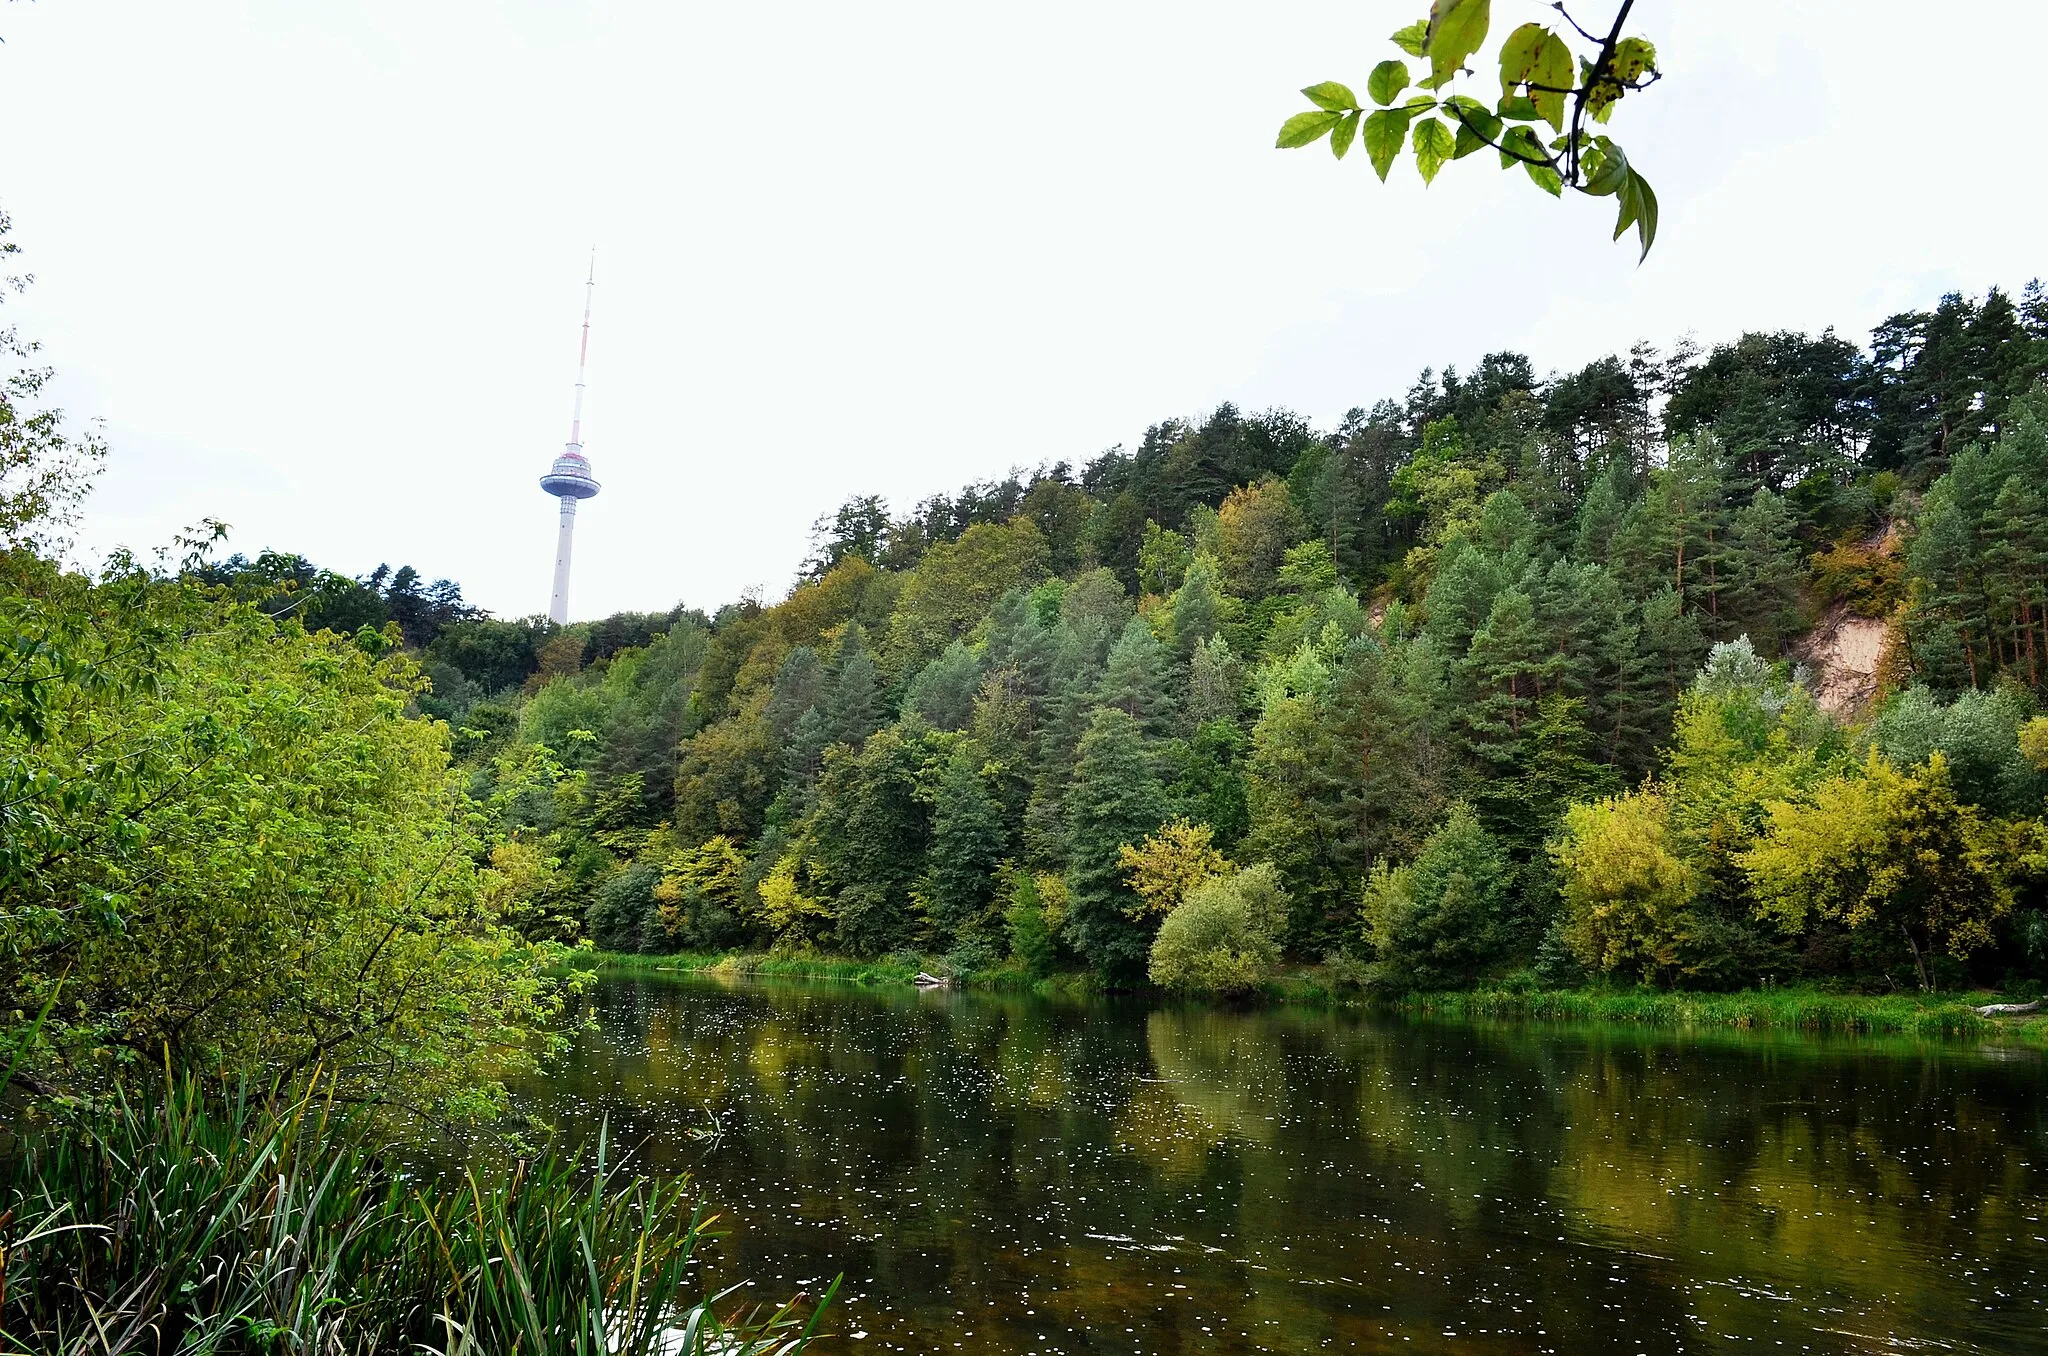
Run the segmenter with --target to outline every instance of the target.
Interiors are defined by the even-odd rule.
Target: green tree
[[[1004,873],[1008,886],[1008,901],[1003,914],[1008,933],[1011,955],[1032,975],[1042,977],[1050,973],[1058,955],[1057,942],[1037,880],[1030,872],[1011,867]]]
[[[1080,743],[1072,788],[1065,797],[1069,854],[1066,878],[1068,901],[1064,933],[1079,953],[1106,979],[1127,982],[1141,973],[1146,962],[1151,928],[1138,920],[1138,900],[1124,877],[1119,854],[1124,845],[1137,843],[1156,830],[1165,818],[1165,798],[1136,720],[1118,707],[1103,707],[1096,710]]]
[[[1187,721],[1197,727],[1218,720],[1234,723],[1239,719],[1242,707],[1242,667],[1223,637],[1215,635],[1193,650],[1190,661],[1185,714]]]
[[[935,729],[952,731],[964,729],[972,718],[974,701],[982,676],[979,662],[971,650],[961,642],[955,641],[913,677],[904,694],[904,710],[917,714]]]
[[[1138,570],[1141,592],[1162,595],[1169,594],[1180,586],[1190,563],[1190,555],[1185,538],[1179,532],[1163,529],[1155,522],[1147,520],[1138,558]]]
[[[989,791],[971,744],[956,745],[937,777],[932,806],[932,831],[927,866],[932,921],[944,940],[962,940],[980,934],[985,941],[995,930],[995,919],[984,917],[995,896],[997,867],[1004,860],[1010,839],[1001,806]]]
[[[922,742],[893,727],[876,732],[858,749],[839,744],[828,751],[818,786],[816,807],[805,823],[800,843],[806,873],[828,901],[834,917],[833,943],[847,954],[872,957],[907,944],[917,935],[911,904],[931,836],[931,811],[921,790],[925,753]]]
[[[1412,863],[1395,869],[1382,860],[1367,883],[1361,910],[1366,942],[1379,959],[1378,980],[1395,988],[1448,988],[1469,984],[1500,957],[1512,938],[1507,898],[1511,875],[1507,854],[1468,805],[1455,802]]]
[[[1184,658],[1189,658],[1216,635],[1219,625],[1226,619],[1226,600],[1221,592],[1218,569],[1214,557],[1203,554],[1194,557],[1185,569],[1183,578],[1172,598],[1172,637],[1175,651]]]
[[[659,923],[656,890],[661,880],[661,868],[651,863],[632,863],[613,875],[599,887],[585,914],[586,933],[600,950],[630,953],[655,949],[664,932]]]
[[[858,747],[884,723],[883,696],[875,663],[857,628],[849,630],[843,643],[831,694],[822,711],[824,736],[828,744],[841,744]]]
[[[1165,651],[1144,619],[1133,617],[1109,652],[1095,698],[1101,705],[1113,706],[1131,716],[1148,735],[1164,734],[1172,718],[1172,702],[1167,688]]]

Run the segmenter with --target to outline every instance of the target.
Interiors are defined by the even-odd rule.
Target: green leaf
[[[1333,154],[1340,160],[1345,156],[1353,142],[1362,116],[1361,112],[1353,111],[1345,116],[1330,133],[1330,143]]]
[[[1584,153],[1581,163],[1587,178],[1583,191],[1592,196],[1605,196],[1619,192],[1629,173],[1629,164],[1621,148],[1602,136],[1596,140],[1595,146]]]
[[[1391,35],[1391,40],[1402,50],[1411,56],[1419,58],[1427,55],[1429,22],[1426,18],[1404,27]]]
[[[1280,130],[1276,145],[1280,148],[1296,148],[1308,145],[1319,139],[1343,119],[1344,114],[1327,111],[1309,111],[1297,114],[1287,119]]]
[[[1461,95],[1452,97],[1444,101],[1455,113],[1456,137],[1453,159],[1462,158],[1500,139],[1503,125],[1500,119],[1475,100]]]
[[[1532,130],[1527,125],[1509,128],[1499,140],[1503,168],[1517,164],[1547,163],[1547,156]]]
[[[1410,71],[1405,63],[1398,60],[1389,59],[1376,65],[1369,75],[1367,85],[1369,97],[1377,104],[1383,106],[1390,105],[1410,81]]]
[[[1526,85],[1544,87],[1527,90],[1532,116],[1541,116],[1555,128],[1562,128],[1565,91],[1574,85],[1573,57],[1561,38],[1541,25],[1530,23],[1517,28],[1502,47],[1500,62],[1503,109],[1517,89]]]
[[[1362,126],[1363,145],[1379,178],[1384,181],[1394,159],[1402,147],[1412,115],[1405,110],[1387,109],[1368,114]]]
[[[1644,39],[1630,37],[1618,41],[1610,66],[1612,72],[1622,83],[1633,84],[1645,74],[1656,71],[1656,53],[1653,45]]]
[[[1355,96],[1349,88],[1339,82],[1327,81],[1302,89],[1302,93],[1320,108],[1330,111],[1345,112],[1356,110],[1359,106]]]
[[[1504,42],[1500,54],[1500,68],[1501,90],[1503,98],[1513,93],[1518,86],[1528,79],[1535,66],[1538,53],[1550,31],[1539,24],[1530,21],[1516,28]]]
[[[1451,130],[1442,120],[1431,117],[1417,122],[1413,128],[1412,143],[1418,167],[1425,184],[1432,182],[1444,163],[1454,156],[1454,140]]]
[[[1452,159],[1461,159],[1485,147],[1489,143],[1471,128],[1467,123],[1459,122],[1456,128]]]
[[[1654,193],[1641,175],[1630,168],[1617,195],[1620,206],[1614,237],[1618,239],[1631,223],[1636,225],[1641,243],[1640,263],[1646,256],[1654,240],[1657,228],[1658,206]]]
[[[1532,163],[1525,163],[1524,168],[1533,182],[1555,197],[1561,196],[1563,182],[1561,174],[1557,170],[1547,165]]]
[[[1433,96],[1426,94],[1417,94],[1409,98],[1402,106],[1412,114],[1421,110],[1433,110],[1439,106],[1442,101]]]
[[[1525,95],[1504,96],[1498,106],[1499,115],[1506,119],[1529,121],[1536,119],[1539,114],[1532,100]]]
[[[1490,22],[1490,0],[1433,0],[1427,31],[1427,51],[1435,76],[1440,80],[1459,69],[1484,43]]]
[[[1531,88],[1530,96],[1540,115],[1557,130],[1563,129],[1565,94],[1559,91],[1571,89],[1574,79],[1574,65],[1572,55],[1561,38],[1550,32],[1540,48],[1528,79],[1532,86],[1541,85],[1544,89]]]

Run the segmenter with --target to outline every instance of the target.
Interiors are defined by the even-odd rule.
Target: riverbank
[[[1996,994],[1862,995],[1798,988],[1699,993],[1640,990],[1548,990],[1502,989],[1399,995],[1370,995],[1327,967],[1309,966],[1282,972],[1265,986],[1264,1000],[1285,1005],[1359,1007],[1440,1018],[1600,1023],[1973,1040],[1996,1039],[2048,1047],[2048,1013],[1986,1019],[1973,1008],[2000,1000]],[[921,973],[945,973],[937,959],[897,956],[866,960],[824,956],[734,952],[661,955],[585,952],[574,958],[576,967],[617,972],[647,971],[826,981],[876,987],[907,986]],[[1041,978],[1005,969],[951,977],[963,988],[994,992],[1033,992],[1046,996],[1081,997],[1100,991],[1092,975],[1072,973]]]

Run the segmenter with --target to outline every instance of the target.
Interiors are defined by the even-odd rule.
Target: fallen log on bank
[[[2041,999],[2023,1004],[1992,1004],[1975,1007],[1974,1011],[1979,1017],[2013,1016],[2024,1015],[2038,1011],[2042,1006]]]

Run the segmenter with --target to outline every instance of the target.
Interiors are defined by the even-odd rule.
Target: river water
[[[826,1350],[1025,1353],[1454,1352],[2048,1352],[2048,1063],[2039,1052],[1905,1043],[1515,1024],[1428,1023],[1349,1013],[1213,1010],[660,976],[603,979],[591,997],[596,1024],[520,1098],[573,1136],[593,1136],[601,1120],[649,1166],[693,1172],[731,1231],[708,1260],[707,1285],[750,1279],[763,1300],[845,1274]]]

